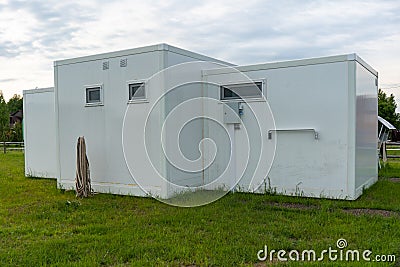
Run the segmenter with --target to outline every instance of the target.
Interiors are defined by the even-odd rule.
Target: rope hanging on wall
[[[77,154],[76,177],[75,181],[76,191],[76,196],[79,197],[87,197],[92,194],[90,175],[89,162],[86,153],[86,146],[84,137],[80,137],[78,138],[77,147]]]

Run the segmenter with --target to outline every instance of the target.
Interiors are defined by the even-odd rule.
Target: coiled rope
[[[77,160],[76,177],[75,181],[76,191],[76,196],[79,197],[87,197],[93,193],[92,191],[91,184],[90,175],[89,162],[86,153],[86,146],[84,137],[80,137],[78,138],[77,147]]]

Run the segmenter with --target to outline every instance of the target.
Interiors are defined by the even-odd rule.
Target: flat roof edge
[[[186,56],[201,60],[202,61],[208,61],[217,63],[221,63],[228,66],[236,66],[236,65],[229,62],[224,61],[219,59],[208,56],[198,53],[176,47],[171,45],[167,45],[167,50],[170,52],[183,55]]]
[[[130,55],[150,52],[164,50],[168,50],[168,45],[163,43],[154,45],[147,46],[134,48],[130,49],[122,50],[111,52],[102,53],[79,57],[73,58],[54,61],[54,66],[58,66],[70,64],[79,63],[90,61],[105,59]]]
[[[103,53],[80,57],[73,58],[54,61],[54,67],[64,65],[79,63],[90,61],[112,58],[127,56],[137,54],[147,53],[151,52],[160,51],[167,51],[191,57],[197,59],[205,61],[211,61],[223,63],[227,65],[235,65],[228,62],[223,61],[218,59],[180,48],[164,43],[163,43],[123,50]]]
[[[371,66],[367,63],[360,57],[356,54],[354,54],[355,59],[354,60],[356,61],[365,68],[369,71],[375,76],[378,77],[378,71],[377,71]]]
[[[54,87],[49,87],[45,88],[39,88],[33,89],[23,90],[23,95],[30,94],[40,93],[49,92],[54,92]]]
[[[294,67],[311,65],[333,63],[340,62],[353,61],[357,61],[371,72],[377,77],[377,72],[357,55],[353,53],[354,54],[349,54],[323,57],[303,59],[276,62],[246,65],[234,67],[237,71],[242,71],[242,72],[262,70],[269,69],[273,69]],[[232,72],[232,68],[220,68],[216,69],[203,70],[204,75],[209,75],[226,74]]]

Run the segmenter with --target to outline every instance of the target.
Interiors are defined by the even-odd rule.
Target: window
[[[129,89],[129,101],[139,100],[143,100],[146,99],[145,87],[145,83],[143,82],[138,82],[136,83],[131,83],[128,85]]]
[[[220,86],[220,94],[221,92],[220,99],[223,100],[239,99],[252,98],[261,98],[263,93],[263,83],[262,81],[258,81],[253,83],[249,82],[248,83],[232,84],[224,85]]]
[[[94,86],[92,87],[86,87],[86,104],[89,105],[95,105],[102,104],[102,86]]]

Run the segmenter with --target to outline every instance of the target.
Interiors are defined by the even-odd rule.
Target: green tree
[[[7,104],[8,109],[10,114],[23,109],[23,100],[21,96],[17,94],[13,94],[15,95],[10,99],[9,100]]]
[[[399,129],[400,123],[400,114],[396,113],[397,104],[396,103],[394,95],[392,94],[389,96],[380,89],[379,88],[378,97],[378,115],[385,119],[395,126],[395,127]]]
[[[0,141],[4,142],[3,143],[4,152],[5,154],[5,143],[8,135],[9,129],[9,120],[10,118],[7,105],[5,99],[4,99],[2,91],[0,91]]]

